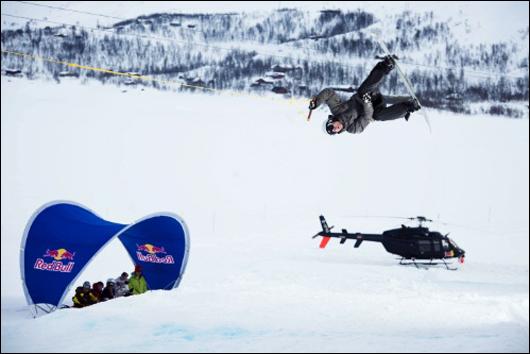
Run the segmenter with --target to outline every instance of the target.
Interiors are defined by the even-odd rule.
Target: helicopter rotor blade
[[[412,219],[407,217],[391,216],[383,216],[365,215],[345,215],[347,216],[343,216],[343,218],[381,218],[394,219],[398,219],[407,220]]]
[[[402,216],[397,216],[377,215],[346,215],[341,217],[346,218],[385,218],[392,219],[413,220],[421,220],[419,219],[429,222],[433,222],[433,220],[425,217],[425,216],[406,217]]]
[[[419,223],[421,225],[426,222],[433,222],[433,220],[425,217],[425,216],[406,217],[396,216],[379,216],[367,215],[363,216],[359,215],[350,215],[348,216],[344,216],[344,218],[368,218],[389,219],[395,219],[406,220],[415,221]]]

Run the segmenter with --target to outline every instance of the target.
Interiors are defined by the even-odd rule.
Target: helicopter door
[[[418,240],[418,250],[420,255],[422,256],[427,255],[432,253],[432,242],[429,240]]]

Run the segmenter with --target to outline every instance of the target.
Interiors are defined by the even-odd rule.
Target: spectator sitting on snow
[[[142,274],[142,270],[140,265],[136,265],[133,273],[129,281],[128,285],[132,295],[135,295],[144,293],[148,290],[146,281],[143,275]]]
[[[90,290],[90,294],[97,300],[94,303],[100,302],[104,285],[103,282],[99,281],[99,282],[94,283],[91,292]]]
[[[101,297],[101,301],[105,301],[116,298],[115,286],[115,282],[114,279],[110,278],[107,281],[106,287],[103,290]]]
[[[124,272],[119,277],[115,279],[115,289],[116,297],[127,296],[131,295],[128,286],[129,281],[128,278],[128,273]]]
[[[83,287],[78,287],[76,290],[76,294],[72,299],[74,303],[74,307],[78,307],[79,308],[91,305],[98,302],[98,300],[93,294],[92,295],[90,282],[86,281],[83,283]],[[77,291],[80,290],[79,292]]]
[[[73,303],[73,307],[77,308],[81,308],[87,305],[87,302],[84,295],[83,291],[83,287],[77,287],[75,293],[75,294],[72,298]]]

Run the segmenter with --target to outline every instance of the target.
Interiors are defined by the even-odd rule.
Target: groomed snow
[[[84,86],[67,80],[60,84],[1,77],[1,153],[2,181],[1,212],[2,352],[117,351],[186,352],[529,352],[528,218],[529,212],[529,121],[485,116],[465,116],[429,110],[434,133],[430,134],[421,116],[415,115],[409,121],[375,122],[361,135],[326,136],[320,127],[328,111],[317,110],[308,124],[305,120],[307,101],[243,95],[214,95],[133,90],[95,84]],[[190,229],[191,247],[188,268],[178,289],[111,301],[81,310],[61,310],[34,320],[25,306],[19,270],[20,239],[29,216],[41,205],[55,199],[72,200],[84,204],[108,220],[126,224],[157,211],[175,212],[184,218]],[[322,212],[336,228],[375,233],[399,226],[399,219],[352,218],[359,215],[426,216],[452,224],[430,226],[451,236],[467,252],[466,263],[456,272],[438,268],[423,270],[402,266],[378,244],[365,243],[358,249],[332,241],[324,251],[318,248],[319,241],[309,237],[319,231],[318,217]],[[79,280],[105,280],[133,268],[118,240],[101,253]]]

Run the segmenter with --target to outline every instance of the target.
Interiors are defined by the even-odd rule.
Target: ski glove
[[[309,105],[309,110],[313,110],[317,108],[317,99],[318,98],[314,97],[310,100]]]

